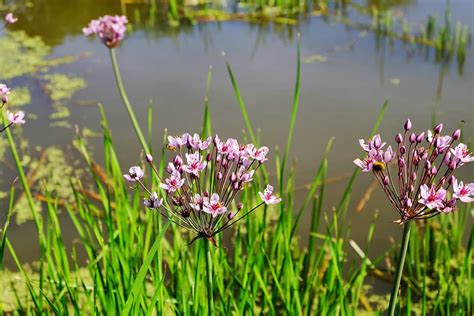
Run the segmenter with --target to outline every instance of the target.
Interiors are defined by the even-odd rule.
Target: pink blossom
[[[238,142],[234,139],[233,138],[229,138],[225,143],[221,142],[217,136],[216,137],[217,139],[216,144],[218,151],[219,154],[226,155],[233,153],[239,150],[239,146]]]
[[[169,178],[166,178],[165,181],[167,183],[162,183],[161,182],[160,187],[164,189],[169,193],[174,192],[183,186],[185,179],[181,179],[181,175],[178,171],[174,171]]]
[[[107,47],[112,48],[118,45],[125,35],[126,29],[126,25],[128,22],[126,16],[114,16],[106,15],[90,22],[88,27],[83,28],[84,35],[88,36],[92,34],[96,34],[97,36]]]
[[[359,139],[359,143],[363,150],[367,152],[368,152],[373,149],[380,149],[384,147],[386,143],[381,140],[380,134],[376,134],[373,138],[368,140],[367,143],[367,145],[364,139]]]
[[[200,195],[201,194],[196,193],[192,199],[192,203],[190,203],[191,208],[195,210],[195,211],[199,211],[203,209],[203,206],[205,202],[208,202],[208,198]]]
[[[465,203],[473,202],[474,201],[474,197],[471,196],[474,195],[474,183],[465,184],[461,181],[459,182],[455,177],[453,180],[453,190],[454,192],[453,197]]]
[[[141,179],[142,177],[143,179],[144,174],[143,170],[138,166],[132,166],[129,170],[129,174],[124,174],[123,176],[127,181],[132,182],[132,183]]]
[[[237,180],[242,183],[248,183],[252,181],[253,181],[253,176],[255,172],[255,170],[252,170],[246,173],[244,168],[242,168],[237,172],[236,176]]]
[[[0,95],[5,95],[10,94],[10,90],[12,89],[8,88],[5,84],[0,84]]]
[[[458,158],[461,163],[459,164],[461,165],[465,163],[471,162],[474,161],[474,157],[471,153],[467,147],[467,145],[463,143],[459,143],[454,149],[451,149],[451,153],[457,158]]]
[[[198,151],[193,154],[186,154],[187,165],[183,165],[183,170],[188,173],[195,175],[197,177],[199,177],[201,171],[205,169],[207,164],[205,161],[202,161],[202,158]]]
[[[25,118],[25,114],[23,111],[19,111],[15,113],[9,111],[6,112],[7,118],[11,124],[16,125],[21,125],[25,123],[24,116]]]
[[[260,163],[264,163],[267,160],[266,156],[269,151],[268,147],[264,146],[257,149],[256,148],[252,146],[253,147],[250,151],[249,149],[249,154],[250,158],[254,159],[260,162]]]
[[[435,186],[433,186],[429,187],[425,184],[420,187],[420,193],[421,197],[418,202],[427,206],[428,208],[433,209],[441,209],[444,207],[443,200],[445,199],[446,195],[446,190],[442,188],[440,188],[437,192]]]
[[[271,185],[267,185],[266,188],[262,194],[262,192],[258,192],[258,193],[265,204],[269,205],[272,204],[276,204],[280,202],[281,200],[281,198],[279,198],[273,195],[273,188]]]
[[[149,197],[144,199],[144,205],[149,208],[152,209],[157,209],[162,205],[163,201],[163,199],[159,199],[157,193],[155,192],[153,192]]]
[[[18,18],[14,17],[12,12],[6,14],[5,19],[6,23],[11,24],[16,23],[18,20]]]
[[[203,211],[212,215],[214,219],[217,215],[225,213],[227,209],[220,200],[219,194],[213,193],[210,198],[209,201],[205,201],[203,207]]]
[[[168,148],[173,150],[178,149],[182,146],[188,143],[189,134],[187,133],[185,133],[181,136],[168,136]]]
[[[201,140],[200,135],[196,133],[191,137],[189,137],[188,143],[193,149],[206,150],[209,146],[212,140],[212,137],[210,137],[205,140]]]

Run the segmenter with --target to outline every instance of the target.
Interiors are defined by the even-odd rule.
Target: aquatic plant
[[[451,213],[456,210],[457,201],[468,203],[474,201],[474,183],[466,184],[459,182],[453,175],[454,171],[469,162],[474,161],[474,157],[465,144],[459,143],[455,148],[453,144],[461,138],[461,132],[458,128],[450,135],[442,136],[443,124],[438,124],[431,130],[417,134],[409,131],[413,128],[409,118],[404,125],[404,132],[395,135],[396,148],[395,152],[390,145],[384,150],[386,144],[378,134],[367,141],[359,140],[360,145],[367,155],[363,160],[357,159],[353,162],[365,172],[372,172],[384,191],[390,202],[399,213],[401,218],[395,222],[404,225],[402,244],[396,276],[389,306],[389,315],[394,315],[397,297],[410,236],[410,224],[412,220],[428,219],[441,214]],[[391,172],[389,163],[396,161],[396,172]],[[451,198],[447,191],[452,185],[453,191]]]
[[[234,202],[240,193],[253,179],[255,173],[267,159],[268,147],[257,148],[254,144],[239,144],[236,139],[230,138],[225,141],[221,141],[218,135],[202,139],[197,133],[193,135],[186,133],[180,136],[169,136],[167,149],[179,152],[168,164],[166,168],[169,177],[163,179],[159,174],[151,155],[147,155],[146,159],[156,176],[161,180],[160,187],[165,193],[165,204],[158,194],[142,182],[143,172],[139,166],[130,167],[129,174],[124,175],[125,179],[132,183],[138,183],[150,195],[144,199],[144,204],[150,209],[155,210],[169,220],[184,228],[194,231],[197,235],[192,241],[204,237],[216,245],[214,236],[235,224],[263,205],[277,204],[282,200],[273,195],[273,187],[268,184],[263,193],[259,192],[261,202],[255,206],[246,206],[244,211],[244,204],[240,202]]]

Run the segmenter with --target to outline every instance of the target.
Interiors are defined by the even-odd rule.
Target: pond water
[[[201,126],[208,68],[212,65],[213,77],[209,96],[213,131],[224,137],[241,137],[244,125],[225,66],[222,51],[232,66],[254,127],[260,129],[262,142],[271,148],[284,148],[290,119],[296,71],[296,33],[301,32],[301,96],[291,156],[295,163],[298,185],[302,187],[301,196],[305,193],[304,184],[308,183],[315,173],[328,140],[336,137],[329,158],[329,178],[342,178],[328,185],[324,209],[329,212],[339,202],[348,179],[354,168],[353,159],[361,155],[357,139],[367,137],[384,100],[390,100],[380,133],[390,141],[409,116],[417,130],[430,128],[434,117],[451,130],[463,124],[465,141],[473,141],[473,53],[470,47],[461,72],[455,58],[449,62],[437,61],[433,53],[407,46],[400,41],[381,40],[363,28],[342,23],[330,17],[305,17],[296,26],[267,23],[249,23],[240,21],[206,22],[170,28],[165,21],[166,11],[158,11],[156,21],[146,20],[149,4],[136,1],[132,4],[118,1],[49,0],[32,2],[33,6],[21,6],[17,14],[21,20],[11,28],[25,31],[28,35],[37,36],[53,48],[51,57],[90,54],[71,63],[57,67],[59,71],[84,78],[88,86],[78,92],[66,104],[71,112],[70,123],[100,131],[100,118],[97,103],[104,104],[123,167],[139,161],[139,146],[117,91],[107,50],[96,40],[86,39],[80,30],[92,19],[105,14],[127,14],[134,26],[116,52],[127,90],[140,121],[145,124],[149,99],[153,100],[155,149],[161,148],[160,139],[165,128],[172,134],[200,130]],[[362,246],[365,242],[368,227],[376,209],[380,211],[371,254],[388,248],[390,237],[399,237],[402,229],[392,221],[398,218],[380,190],[376,190],[362,213],[355,212],[355,206],[372,180],[370,176],[360,175],[353,193],[353,202],[348,214],[354,240]],[[68,146],[74,138],[74,128],[49,127],[49,117],[54,111],[50,100],[32,80],[31,104],[23,109],[39,117],[25,125],[23,133],[31,144]],[[414,28],[431,13],[443,19],[446,2],[441,0],[389,1],[393,12],[407,17]],[[10,234],[20,259],[27,260],[35,257],[34,230],[32,223],[11,227]],[[451,2],[452,21],[462,21],[472,32],[474,24],[473,2],[469,0]],[[100,162],[101,138],[92,138],[89,142]],[[461,178],[472,180],[474,168],[464,168]],[[300,234],[307,234],[309,221],[304,218]],[[349,15],[355,21],[364,20],[358,14]],[[5,172],[4,179],[13,179],[14,173]],[[358,1],[363,5],[378,3],[374,1]],[[64,216],[64,225],[70,225]]]

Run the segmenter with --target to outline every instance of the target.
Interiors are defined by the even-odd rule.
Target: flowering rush
[[[119,44],[123,39],[125,35],[126,29],[126,25],[128,21],[126,16],[117,16],[106,15],[95,20],[90,21],[89,25],[83,29],[84,36],[88,36],[94,34],[103,42],[103,44],[110,48],[113,48]]]
[[[442,135],[443,125],[439,124],[434,127],[433,131],[422,132],[418,134],[411,132],[412,124],[409,118],[404,125],[404,131],[395,136],[395,150],[390,146],[386,147],[379,134],[367,141],[359,140],[362,149],[366,152],[366,157],[362,159],[357,159],[353,162],[365,172],[372,172],[379,182],[392,205],[397,209],[401,217],[397,222],[401,224],[414,219],[426,219],[442,213],[449,213],[455,211],[457,202],[474,202],[474,183],[465,184],[454,177],[453,172],[465,164],[474,161],[474,157],[465,144],[461,143],[455,144],[460,138],[462,132],[458,129],[450,135]],[[394,166],[392,171],[390,167],[391,162]],[[452,187],[452,194],[447,192]]]
[[[133,167],[123,177],[131,183],[141,185],[149,195],[144,200],[145,206],[158,212],[162,215],[180,226],[193,231],[197,234],[195,239],[205,237],[215,244],[214,236],[247,216],[262,205],[278,204],[282,199],[273,195],[273,187],[269,185],[259,195],[262,201],[254,206],[248,207],[237,201],[241,191],[254,180],[255,172],[267,159],[268,147],[257,148],[252,144],[239,144],[237,140],[230,138],[224,141],[217,136],[203,139],[197,134],[192,135],[185,133],[177,137],[169,136],[167,148],[176,154],[167,165],[165,178],[160,177],[155,166],[151,155],[146,155],[146,160],[160,180],[160,192],[155,192],[147,188],[142,181],[144,173],[140,167]]]
[[[0,129],[0,133],[4,132],[5,130],[14,125],[23,125],[25,122],[25,114],[23,111],[19,111],[15,113],[11,112],[7,110],[6,112],[6,116],[9,123],[4,126],[4,127]],[[4,84],[0,84],[0,95],[2,102],[0,106],[0,111],[3,107],[8,101],[8,95],[10,92],[10,88],[9,88]]]

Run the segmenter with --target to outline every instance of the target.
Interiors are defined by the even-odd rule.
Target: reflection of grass
[[[15,247],[3,232],[1,236],[0,252],[11,256],[19,270],[14,283],[9,272],[1,280],[1,298],[9,301],[0,305],[0,310],[30,313],[133,315],[146,314],[207,314],[208,308],[204,239],[188,246],[189,236],[177,226],[164,223],[157,213],[144,211],[139,192],[130,190],[122,177],[124,168],[120,165],[105,113],[102,109],[104,163],[101,168],[93,159],[84,140],[79,136],[75,145],[88,167],[88,172],[94,180],[93,192],[84,189],[78,179],[69,186],[73,193],[73,200],[65,201],[50,187],[41,199],[46,212],[41,217],[9,129],[7,134],[27,203],[25,207],[34,217],[40,252],[39,264],[30,269],[23,265],[16,256]],[[218,315],[245,314],[349,315],[369,313],[386,308],[387,296],[373,295],[374,290],[368,287],[369,276],[390,282],[393,277],[394,247],[376,258],[369,251],[369,246],[361,248],[353,240],[350,244],[361,258],[353,262],[348,260],[350,230],[345,219],[347,212],[352,211],[350,200],[358,172],[354,172],[340,201],[330,201],[338,207],[332,210],[323,206],[328,160],[323,156],[301,207],[295,207],[295,170],[287,161],[298,107],[299,85],[297,80],[286,149],[282,154],[277,154],[275,168],[266,170],[243,193],[243,204],[253,205],[257,190],[262,187],[267,175],[275,175],[279,181],[283,201],[280,205],[269,207],[244,220],[229,236],[219,236],[218,244],[230,237],[230,249],[210,248],[213,265],[213,309]],[[474,236],[469,204],[451,216],[440,216],[426,223],[420,222],[415,226],[409,247],[404,279],[400,315],[418,311],[432,314],[452,310],[461,315],[471,315],[474,286],[472,275],[472,244]],[[246,124],[246,136],[257,140],[234,74],[228,65],[233,87]],[[65,210],[73,225],[78,240],[69,248],[64,245],[64,231],[71,228],[62,225],[57,214]],[[308,247],[302,247],[297,233],[304,213],[308,218],[311,232],[306,236]],[[367,245],[374,238],[388,238],[378,228],[374,217],[367,234]],[[206,100],[203,133],[210,133],[210,107]],[[385,103],[372,131],[376,131],[386,109]],[[155,155],[166,162],[164,148]],[[151,136],[153,123],[150,109],[149,131]],[[79,252],[85,254],[87,261],[78,259]],[[330,151],[331,139],[325,151]],[[462,240],[468,237],[467,247]]]

